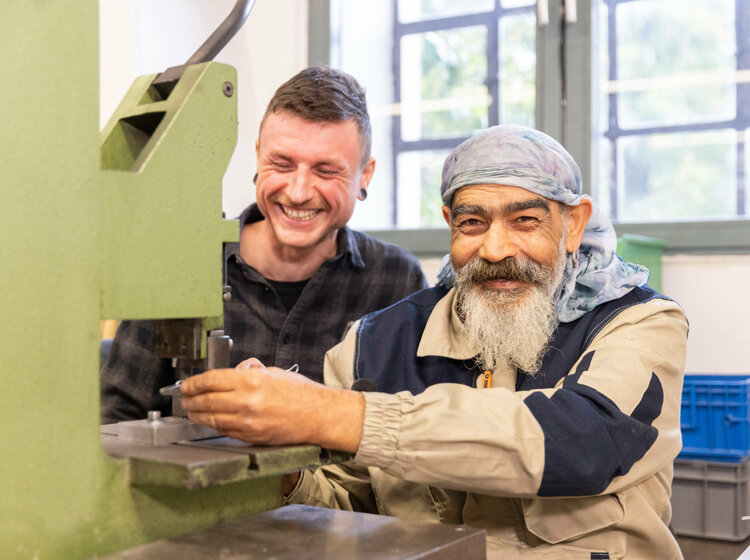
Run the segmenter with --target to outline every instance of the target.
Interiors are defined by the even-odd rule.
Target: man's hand
[[[250,443],[272,445],[303,443],[317,444],[327,448],[356,453],[361,437],[364,415],[364,398],[360,393],[326,387],[301,375],[273,367],[267,368],[256,359],[249,359],[233,369],[213,370],[187,379],[181,384],[182,405],[194,422],[212,427],[224,434]]]

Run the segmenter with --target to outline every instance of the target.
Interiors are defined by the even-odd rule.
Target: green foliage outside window
[[[426,33],[420,36],[422,41],[422,66],[421,89],[423,100],[442,101],[450,107],[440,110],[428,110],[422,114],[422,138],[430,138],[463,135],[487,126],[488,91],[486,85],[486,33],[483,27],[469,27],[456,30]]]
[[[679,2],[669,1],[630,2],[617,7],[617,46],[618,80],[625,80],[624,89],[619,95],[620,124],[624,128],[655,124],[681,124],[735,118],[735,102],[734,73],[736,66],[733,2],[722,0],[705,1],[687,0]],[[632,91],[628,86],[627,80],[642,80],[634,82]]]

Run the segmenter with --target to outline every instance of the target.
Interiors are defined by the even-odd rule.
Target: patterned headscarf
[[[516,125],[500,125],[484,130],[462,143],[449,154],[443,166],[441,190],[443,203],[450,207],[453,196],[458,189],[468,185],[493,184],[519,187],[549,199],[574,207],[589,196],[582,194],[582,180],[579,167],[567,151],[552,138],[536,130]],[[558,318],[562,322],[570,322],[582,316],[599,304],[619,298],[638,286],[646,285],[649,275],[648,268],[625,262],[616,255],[617,240],[613,225],[592,200],[593,212],[586,226],[580,246],[576,253],[568,256],[566,267],[557,301]],[[450,260],[446,256],[438,284],[450,286],[455,282]]]

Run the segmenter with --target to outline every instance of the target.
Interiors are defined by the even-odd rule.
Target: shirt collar
[[[365,269],[365,263],[359,246],[356,242],[356,235],[362,235],[354,232],[347,226],[345,226],[339,230],[337,237],[337,256],[330,260],[335,260],[343,255],[346,261],[355,269]]]
[[[240,227],[255,222],[259,221],[264,219],[264,217],[258,208],[257,204],[254,203],[249,206],[243,210],[238,219],[240,223]]]
[[[477,354],[476,349],[471,346],[464,326],[456,310],[455,299],[456,291],[455,286],[442,298],[438,301],[429,317],[421,338],[417,352],[417,357],[434,356],[439,356],[459,360],[466,360],[474,358]]]

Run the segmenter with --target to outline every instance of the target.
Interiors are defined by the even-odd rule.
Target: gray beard
[[[472,346],[479,349],[475,362],[484,370],[496,371],[509,365],[531,375],[538,373],[552,334],[559,324],[556,307],[556,296],[561,283],[566,261],[564,238],[561,242],[557,264],[552,268],[546,268],[527,260],[518,263],[513,267],[529,270],[534,279],[529,287],[520,291],[514,290],[509,292],[483,289],[471,278],[481,268],[491,264],[475,259],[456,272],[457,308]]]

